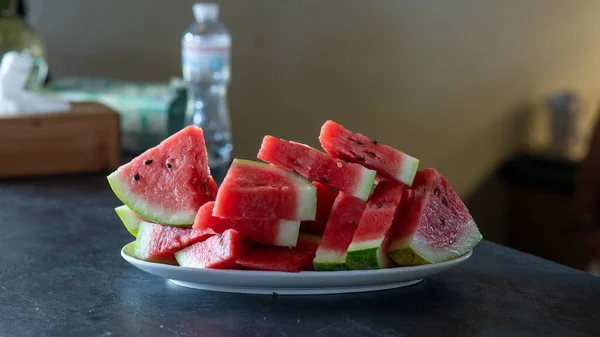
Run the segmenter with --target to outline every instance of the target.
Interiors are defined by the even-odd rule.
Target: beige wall
[[[516,113],[521,105],[541,100],[548,91],[569,87],[581,90],[592,103],[596,102],[600,88],[600,1],[568,1],[562,0],[458,1],[306,0],[302,1],[256,0],[248,1],[222,0],[222,18],[233,33],[233,78],[230,95],[230,103],[235,132],[235,150],[237,156],[254,157],[262,136],[267,133],[316,145],[319,126],[325,119],[334,119],[420,158],[424,166],[436,166],[447,176],[464,196],[504,157],[512,151],[521,118]],[[180,73],[179,37],[191,20],[191,1],[141,0],[86,0],[30,0],[33,23],[47,41],[50,65],[55,76],[72,75],[103,75],[142,80],[165,80]]]

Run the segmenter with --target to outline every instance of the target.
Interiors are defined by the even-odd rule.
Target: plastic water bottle
[[[219,9],[218,5],[214,3],[198,3],[193,5],[193,12],[196,20],[183,35],[182,42],[182,53],[183,75],[188,87],[188,100],[186,114],[186,125],[197,125],[203,129],[208,152],[209,164],[214,175],[226,168],[230,164],[232,148],[229,113],[226,99],[227,89],[230,79],[230,58],[231,38],[226,27],[218,21]]]

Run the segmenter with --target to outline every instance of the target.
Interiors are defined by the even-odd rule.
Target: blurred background
[[[226,98],[231,121],[233,157],[254,158],[265,133],[318,146],[319,126],[329,118],[421,159],[422,167],[437,167],[467,202],[485,238],[584,270],[593,271],[600,256],[600,238],[574,207],[581,165],[589,150],[590,136],[595,124],[600,94],[600,2],[594,0],[420,1],[330,1],[220,0],[219,20],[229,31],[231,39],[231,79]],[[124,150],[133,154],[160,141],[166,135],[152,131],[170,124],[170,131],[177,129],[177,118],[186,105],[182,66],[182,36],[194,21],[193,1],[130,0],[124,1],[52,0],[13,1],[41,40],[49,72],[44,94],[75,100],[99,99],[121,115]]]

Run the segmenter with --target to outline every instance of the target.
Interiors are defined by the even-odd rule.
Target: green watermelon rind
[[[282,169],[270,164],[250,160],[234,158],[233,163],[245,164],[268,169],[292,181],[292,184],[296,186],[298,190],[298,203],[299,207],[297,210],[297,220],[304,221],[314,221],[316,216],[317,196],[316,186],[315,186],[308,180],[300,176]]]
[[[410,187],[412,185],[420,163],[419,159],[413,157],[405,154],[405,158],[402,167],[400,168],[400,172],[396,177],[397,180],[405,184]]]
[[[379,247],[374,247],[365,249],[358,250],[348,251],[346,262],[350,270],[355,270],[378,269],[383,267],[379,265],[379,262],[377,258]]]
[[[353,270],[376,269],[388,268],[394,265],[393,264],[387,255],[387,252],[381,252],[381,246],[384,240],[378,239],[380,240],[371,240],[364,242],[358,244],[354,242],[349,246],[346,261],[349,268]]]
[[[313,261],[313,265],[315,270],[318,271],[341,271],[348,270],[348,267],[346,263],[340,262],[342,263],[324,262],[319,262]]]
[[[160,207],[157,205],[151,205],[131,196],[128,190],[128,186],[119,175],[119,170],[116,170],[107,177],[110,186],[117,198],[132,210],[147,220],[166,225],[189,227],[193,224],[196,214],[193,212],[179,212],[183,214],[178,215],[173,212],[161,211],[157,211]]]
[[[432,264],[433,262],[427,260],[413,249],[409,247],[405,248],[398,249],[388,252],[388,254],[393,261],[400,266],[415,266],[428,264]]]
[[[115,207],[115,211],[126,228],[134,237],[136,237],[140,223],[142,220],[139,215],[138,215],[126,205],[121,205],[123,206]]]
[[[397,265],[402,266],[411,266],[432,263],[439,263],[451,260],[465,255],[471,251],[483,238],[473,220],[468,227],[460,236],[459,240],[455,244],[448,248],[437,248],[427,243],[421,238],[416,235],[412,237],[392,242],[389,247],[388,254]]]

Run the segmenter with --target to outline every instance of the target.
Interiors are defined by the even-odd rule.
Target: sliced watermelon
[[[301,250],[308,251],[314,253],[316,253],[316,249],[317,250],[322,238],[321,236],[309,233],[305,233],[301,232],[302,233],[299,233],[297,242],[296,247],[297,248]]]
[[[339,192],[333,190],[326,185],[313,180],[312,184],[316,186],[317,199],[316,217],[314,221],[302,221],[300,230],[316,234],[323,234],[334,202]]]
[[[203,230],[212,230],[218,233],[221,233],[229,229],[234,229],[240,233],[244,238],[260,243],[281,246],[296,246],[300,225],[300,221],[279,220],[261,220],[239,219],[228,219],[216,217],[212,215],[214,208],[214,202],[206,202],[199,210],[193,226],[194,229]]]
[[[448,181],[436,169],[424,169],[417,173],[414,184],[409,193],[401,213],[395,219],[394,230],[388,252],[391,258],[399,265],[414,265],[443,262],[467,254],[481,240],[482,236],[467,208],[452,188]]]
[[[332,121],[328,121],[323,124],[319,138],[321,145],[330,156],[350,162],[357,163],[376,171],[384,177],[397,180],[409,186],[412,184],[415,175],[419,164],[419,160],[389,146],[383,145],[359,133],[354,133],[348,130],[338,123]]]
[[[138,229],[141,221],[145,221],[147,220],[140,216],[125,205],[114,208],[115,211],[127,229],[134,237],[137,236]]]
[[[366,206],[366,202],[340,192],[335,201],[324,233],[322,239],[316,252],[316,256],[313,262],[315,270],[343,270],[347,269],[346,260],[347,250],[352,240],[355,231],[359,224],[361,216]]]
[[[135,244],[134,257],[146,261],[176,264],[174,253],[195,243],[200,242],[215,234],[213,230],[198,230],[164,225],[141,221],[139,227]]]
[[[268,246],[263,246],[256,249],[240,258],[236,259],[238,264],[249,269],[258,270],[292,272],[299,272],[310,266],[315,254],[295,248]]]
[[[367,200],[372,190],[376,172],[368,169],[360,165],[346,162],[342,160],[333,158],[322,152],[312,148],[306,145],[288,141],[267,135],[263,139],[258,158],[283,169],[297,173],[308,179],[321,182],[338,190],[347,194],[363,200]]]
[[[372,195],[369,199],[365,210],[362,216],[358,227],[354,234],[352,242],[348,248],[347,262],[349,269],[368,269],[387,268],[392,267],[395,263],[387,256],[388,246],[390,241],[392,225],[405,191],[404,185],[393,180],[389,180],[380,182]]]
[[[299,176],[268,164],[244,160],[235,159],[232,164],[217,194],[213,215],[219,217],[234,219],[276,220],[282,219],[295,221],[300,220],[314,220],[316,209],[316,188],[307,180]]]
[[[189,126],[166,139],[156,147],[148,150],[128,163],[120,167],[108,176],[108,180],[113,191],[122,202],[139,215],[151,221],[163,224],[176,225],[191,225],[199,208],[206,202],[214,200],[217,190],[217,186],[210,174],[205,144],[202,129],[195,126]]]
[[[222,233],[209,238],[204,241],[197,243],[175,253],[175,257],[180,266],[194,268],[228,269],[234,267],[237,259],[243,256],[248,250],[248,245],[240,233],[232,229],[229,229]]]

